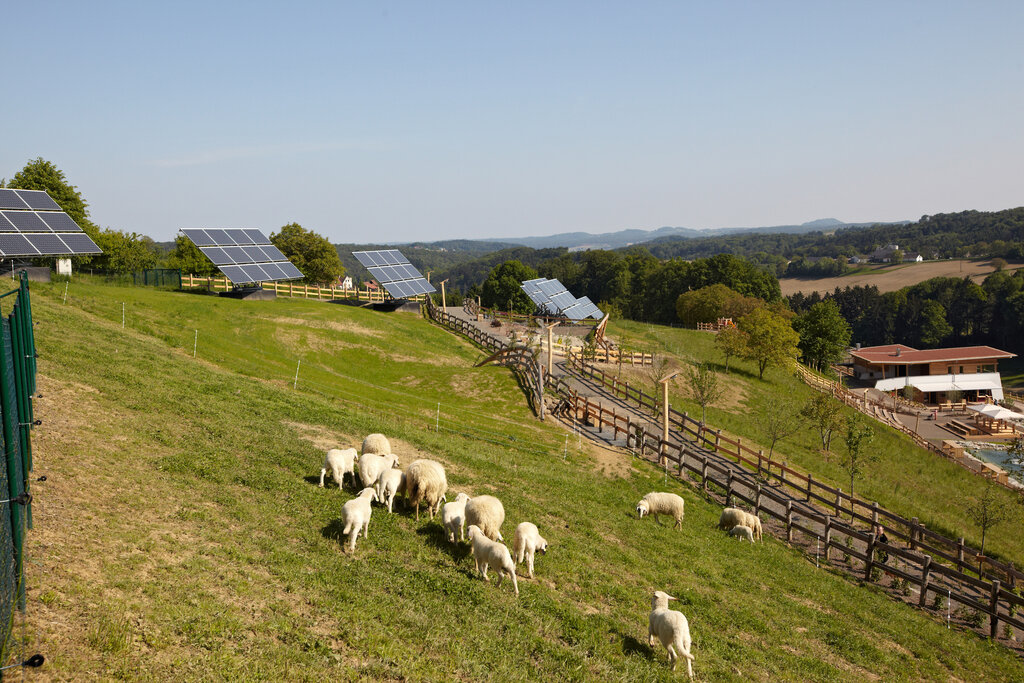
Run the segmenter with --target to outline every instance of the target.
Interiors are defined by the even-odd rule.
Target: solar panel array
[[[304,277],[303,273],[291,263],[283,253],[275,247],[261,231],[256,229],[181,229],[182,233],[198,247],[231,282],[235,284],[282,280],[299,279]]]
[[[437,291],[408,260],[397,250],[352,252],[357,259],[386,290],[395,300]]]
[[[45,191],[7,188],[0,188],[0,257],[29,257],[103,253],[100,249]]]
[[[563,315],[572,320],[581,320],[591,317],[597,319],[603,318],[603,313],[591,301],[588,297],[576,298],[556,279],[538,278],[522,282],[521,287],[527,295],[546,315]]]

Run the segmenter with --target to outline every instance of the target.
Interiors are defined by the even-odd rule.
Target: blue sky
[[[0,146],[0,177],[8,177],[39,155],[57,164],[82,191],[97,224],[169,240],[180,227],[258,227],[270,232],[293,220],[338,242],[481,238],[671,226],[695,228],[792,224],[829,216],[849,221],[915,219],[924,214],[970,209],[995,210],[1021,205],[1021,160],[1024,156],[1024,49],[1019,38],[1024,2],[1006,2],[426,3],[151,3],[26,2],[5,6],[3,142]]]

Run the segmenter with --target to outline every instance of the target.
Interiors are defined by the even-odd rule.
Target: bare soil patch
[[[851,275],[815,279],[787,278],[780,279],[780,285],[783,297],[799,292],[809,294],[815,291],[824,294],[839,288],[875,285],[882,292],[895,291],[937,277],[969,277],[975,282],[979,283],[995,270],[990,261],[986,260],[969,261],[951,260],[895,265],[880,265],[867,272]],[[1011,271],[1023,267],[1024,264],[1009,264],[1005,270]]]

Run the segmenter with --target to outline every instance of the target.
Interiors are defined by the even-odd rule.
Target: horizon
[[[900,7],[876,2],[850,7],[785,5],[596,7],[582,3],[497,8],[447,3],[428,7],[399,2],[385,7],[252,3],[245,12],[199,3],[159,6],[113,3],[99,6],[18,4],[7,10],[11,26],[47,27],[47,50],[38,50],[38,30],[11,31],[3,49],[8,64],[28,61],[30,69],[8,69],[10,87],[25,104],[7,115],[9,135],[0,153],[0,177],[9,178],[37,156],[55,163],[82,193],[96,224],[169,241],[181,227],[246,225],[271,233],[294,221],[336,243],[490,240],[682,226],[695,230],[796,225],[834,215],[849,223],[894,222],[968,210],[992,211],[1021,206],[1015,171],[1024,146],[1016,115],[1024,103],[1024,59],[1015,45],[1024,6],[1014,3]]]

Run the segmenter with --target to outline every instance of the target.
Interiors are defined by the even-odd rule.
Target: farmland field
[[[191,294],[114,286],[77,278],[62,304],[63,284],[32,285],[40,375],[34,473],[48,478],[34,487],[35,528],[27,535],[28,616],[14,631],[28,639],[26,651],[47,654],[39,679],[248,680],[680,680],[667,667],[663,648],[645,644],[651,591],[671,592],[691,622],[697,680],[1022,680],[1024,664],[1011,650],[946,626],[933,615],[894,602],[869,586],[860,587],[772,538],[757,546],[737,542],[714,529],[721,508],[625,453],[611,469],[558,427],[534,419],[513,376],[503,367],[471,367],[483,355],[467,343],[413,315],[302,301],[244,302]],[[369,534],[350,556],[340,548],[339,510],[354,490],[317,487],[325,447],[352,445],[374,430],[388,433],[404,464],[425,455],[445,463],[453,492],[492,493],[504,500],[506,540],[520,521],[535,521],[552,546],[537,562],[537,580],[520,579],[520,596],[475,576],[467,547],[447,544],[437,523],[375,508]],[[682,532],[634,517],[635,502],[649,490],[676,490],[688,503]]]
[[[979,283],[988,275],[995,270],[988,259],[978,260],[951,260],[893,265],[885,264],[865,266],[847,275],[823,278],[783,278],[779,281],[783,297],[799,292],[809,294],[815,291],[824,294],[839,288],[874,285],[882,292],[893,291],[936,277],[952,277],[961,278],[970,276],[972,280]],[[1013,270],[1024,266],[1024,264],[1009,264],[1006,270]]]

